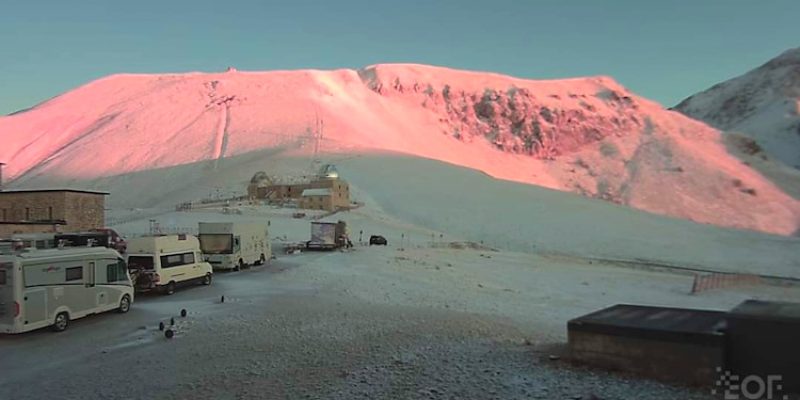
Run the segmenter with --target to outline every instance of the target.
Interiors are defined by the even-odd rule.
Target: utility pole
[[[314,144],[312,162],[312,170],[315,175],[318,173],[317,169],[320,163],[320,156],[321,142],[323,138],[324,122],[319,116],[318,111],[315,111],[314,131],[313,134]]]

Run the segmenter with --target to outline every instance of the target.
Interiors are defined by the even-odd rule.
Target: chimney
[[[4,190],[3,189],[3,179],[2,170],[4,165],[7,165],[4,163],[0,162],[0,191]]]

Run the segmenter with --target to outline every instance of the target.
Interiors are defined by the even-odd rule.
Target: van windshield
[[[199,237],[200,245],[202,253],[207,254],[232,254],[232,234],[200,234]]]
[[[128,259],[128,270],[154,270],[154,256],[129,256]]]

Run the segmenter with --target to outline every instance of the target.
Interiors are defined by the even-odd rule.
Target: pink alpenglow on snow
[[[717,130],[633,94],[608,76],[545,81],[525,80],[496,74],[408,64],[370,66],[359,70],[243,72],[230,67],[227,72],[150,75],[117,74],[87,84],[23,112],[0,118],[0,159],[8,164],[6,174],[18,184],[39,176],[62,176],[84,180],[218,159],[274,148],[287,153],[307,154],[319,136],[323,153],[400,152],[477,169],[495,177],[569,191],[658,213],[700,222],[790,235],[800,228],[800,207],[797,201],[728,153]]]

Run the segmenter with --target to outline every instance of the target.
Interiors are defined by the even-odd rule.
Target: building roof
[[[88,190],[72,189],[16,189],[12,190],[0,190],[0,195],[4,194],[17,193],[36,193],[59,192],[64,192],[83,193],[88,194],[109,195],[109,192]]]
[[[0,221],[0,225],[66,225],[66,220],[44,220],[42,221]]]
[[[303,197],[312,196],[330,196],[332,191],[328,188],[316,188],[314,189],[307,189],[303,190],[302,195]]]

